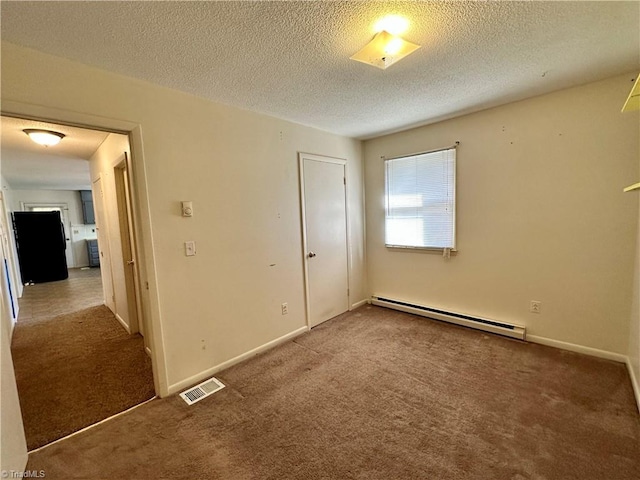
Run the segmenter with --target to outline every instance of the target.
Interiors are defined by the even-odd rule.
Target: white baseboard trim
[[[368,303],[370,303],[370,299],[364,299],[360,301],[355,303],[351,306],[350,310],[353,310],[362,306]]]
[[[183,390],[202,381],[218,372],[228,368],[247,359],[277,346],[300,335],[309,331],[308,326],[303,326],[289,333],[271,341],[233,358],[213,367],[203,371],[186,379],[171,385],[168,388],[168,394],[171,395]]]
[[[152,353],[149,347],[145,347],[145,351],[147,355],[151,358],[153,358],[152,355]]]
[[[627,363],[627,356],[622,354],[606,351],[580,345],[538,336],[527,334],[526,337],[526,341],[540,344],[575,352],[597,357],[615,361],[622,363]]]
[[[639,413],[640,413],[640,387],[639,380],[636,376],[629,357],[628,356],[626,362],[633,389]]]
[[[131,334],[131,332],[130,328],[126,323],[121,317],[119,314],[115,313],[115,317],[127,332],[129,334]]]

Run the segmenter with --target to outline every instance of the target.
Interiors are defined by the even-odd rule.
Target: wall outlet
[[[196,248],[195,241],[188,241],[184,243],[185,247],[185,255],[188,256],[195,256],[196,254]]]
[[[539,301],[532,300],[530,303],[530,312],[533,313],[541,313],[541,302]]]
[[[287,315],[288,313],[288,303],[282,303],[281,306],[281,311],[282,315]]]

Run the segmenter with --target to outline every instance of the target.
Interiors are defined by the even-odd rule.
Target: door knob
[[[308,258],[312,258],[316,257],[316,254],[313,252],[309,252],[308,254]]]

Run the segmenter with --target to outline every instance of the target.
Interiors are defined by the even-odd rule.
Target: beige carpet
[[[154,390],[150,359],[145,353],[143,339],[140,335],[129,335],[106,306],[98,305],[77,311],[72,310],[103,300],[98,270],[72,273],[69,280],[26,287],[18,322],[15,328],[11,347],[28,448],[33,449],[72,433],[153,397]]]
[[[628,373],[622,364],[486,334],[367,305],[315,328],[312,332],[217,375],[228,387],[190,407],[176,396],[153,401],[122,416],[30,455],[28,470],[44,470],[48,479],[84,478],[97,479],[519,479],[638,480],[640,471],[640,425]]]

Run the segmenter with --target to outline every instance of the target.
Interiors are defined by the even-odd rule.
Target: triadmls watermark
[[[0,473],[0,477],[4,479],[6,478],[11,479],[39,478],[46,478],[45,470],[28,470],[24,471],[6,470],[2,470]]]

